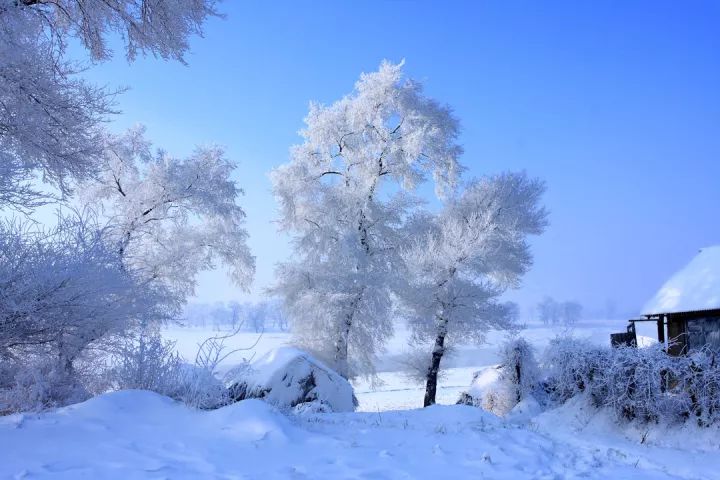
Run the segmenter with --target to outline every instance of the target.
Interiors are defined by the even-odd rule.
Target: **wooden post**
[[[659,343],[663,344],[664,346],[665,342],[665,334],[664,321],[664,317],[662,314],[657,321],[657,325],[658,339]]]

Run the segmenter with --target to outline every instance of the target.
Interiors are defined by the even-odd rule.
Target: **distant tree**
[[[524,173],[509,173],[474,181],[456,198],[452,199],[432,221],[427,233],[418,236],[411,246],[402,252],[409,284],[399,295],[407,308],[413,343],[431,346],[426,358],[426,388],[424,402],[425,407],[435,403],[438,375],[443,357],[449,344],[460,341],[482,342],[489,329],[506,329],[512,325],[516,312],[515,305],[500,302],[500,296],[508,288],[517,287],[522,276],[531,265],[532,257],[526,240],[528,236],[540,234],[545,229],[547,213],[539,202],[545,187],[540,181],[528,178]]]
[[[212,326],[217,329],[227,325],[231,324],[232,320],[232,311],[222,302],[217,302],[210,308],[210,317],[212,321]]]
[[[545,325],[555,325],[560,324],[565,326],[569,326],[578,322],[582,316],[582,305],[572,301],[558,302],[550,297],[545,297],[538,305],[538,311],[540,318]]]
[[[261,302],[249,306],[248,311],[249,326],[257,333],[264,331],[266,326],[266,320],[268,312],[267,304],[265,302]]]
[[[107,219],[109,235],[127,270],[147,284],[166,291],[164,306],[176,313],[194,291],[198,273],[221,264],[228,267],[231,279],[242,288],[248,287],[254,273],[255,261],[246,244],[247,234],[244,225],[245,213],[236,202],[242,192],[230,178],[234,165],[226,159],[223,150],[217,147],[198,147],[188,158],[176,159],[161,151],[153,153],[142,128],[136,128],[121,136],[110,136],[106,143],[103,169],[98,178],[84,184],[86,205],[96,207]]]
[[[570,326],[575,324],[581,319],[583,310],[582,305],[577,302],[571,301],[561,303],[562,323],[566,326]]]
[[[273,303],[272,310],[273,324],[276,329],[283,332],[288,331],[289,327],[289,321],[288,317],[284,312],[281,305],[277,303]]]
[[[48,200],[48,194],[32,184],[36,174],[59,189],[63,195],[71,192],[71,180],[85,180],[95,175],[104,147],[103,124],[113,112],[115,91],[91,85],[78,76],[85,66],[69,60],[66,54],[68,45],[72,38],[79,39],[88,51],[93,62],[107,60],[112,55],[107,43],[108,36],[118,32],[125,43],[125,54],[130,62],[140,54],[148,54],[181,61],[188,48],[188,36],[202,33],[201,26],[209,16],[217,15],[214,0],[182,0],[170,2],[150,2],[146,0],[0,0],[0,207],[32,208]]]
[[[538,313],[540,318],[544,325],[554,324],[558,322],[559,316],[559,305],[553,298],[546,296],[538,305]]]
[[[353,93],[328,106],[312,104],[302,134],[305,141],[292,149],[290,161],[272,172],[273,191],[280,205],[279,227],[293,234],[294,253],[291,260],[280,265],[277,271],[277,282],[272,292],[283,300],[283,310],[292,318],[295,341],[324,360],[346,378],[358,374],[372,374],[374,358],[392,333],[391,288],[397,275],[399,231],[406,215],[418,204],[407,194],[432,174],[438,193],[453,190],[461,168],[457,161],[462,149],[457,144],[458,124],[449,109],[424,96],[419,82],[402,81],[402,66],[384,62],[378,71],[360,76]]]
[[[234,329],[240,328],[244,320],[242,313],[242,306],[236,301],[232,301],[229,303],[229,307],[231,314],[231,324]]]

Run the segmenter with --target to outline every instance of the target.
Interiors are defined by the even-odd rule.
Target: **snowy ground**
[[[717,430],[618,428],[604,414],[588,409],[580,399],[554,411],[538,414],[529,405],[504,420],[468,406],[444,405],[418,410],[423,391],[398,372],[397,355],[386,355],[380,377],[385,383],[375,390],[362,381],[355,385],[363,412],[287,417],[260,401],[249,400],[214,411],[194,411],[155,394],[139,391],[116,392],[50,413],[16,415],[0,418],[0,478],[123,478],[183,479],[188,478],[229,479],[367,479],[460,478],[517,479],[611,478],[634,479],[720,479],[720,436]],[[491,336],[486,347],[460,349],[441,387],[439,402],[451,404],[469,383],[472,372],[494,362],[498,336]],[[175,338],[188,357],[206,331],[173,329],[166,334]],[[617,325],[586,325],[575,333],[604,343]],[[256,347],[258,354],[287,342],[286,334],[265,334]],[[545,328],[529,328],[524,334],[539,347],[554,335]],[[240,346],[254,343],[254,334],[233,340]],[[400,352],[403,340],[398,337],[390,351]]]

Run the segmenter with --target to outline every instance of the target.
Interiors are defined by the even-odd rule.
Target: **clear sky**
[[[113,61],[92,67],[86,76],[101,84],[132,87],[118,99],[122,114],[110,127],[118,131],[137,122],[147,124],[149,137],[172,154],[185,155],[197,143],[220,143],[240,165],[235,178],[246,191],[242,203],[247,212],[251,246],[259,264],[255,286],[248,298],[217,273],[202,275],[197,301],[258,298],[272,279],[274,264],[289,254],[287,242],[272,225],[275,208],[267,172],[288,159],[288,148],[299,141],[298,133],[310,99],[329,103],[350,92],[359,72],[375,70],[382,59],[406,60],[406,74],[425,83],[427,94],[452,106],[461,120],[468,176],[521,168],[547,181],[551,227],[532,243],[536,261],[522,288],[511,295],[527,307],[546,294],[561,300],[576,299],[595,311],[612,299],[620,312],[636,313],[662,283],[702,247],[720,243],[720,2],[678,1],[527,2],[319,1],[242,2],[227,0],[220,5],[227,18],[210,20],[204,39],[194,39],[187,66],[146,58],[128,66],[120,52]]]

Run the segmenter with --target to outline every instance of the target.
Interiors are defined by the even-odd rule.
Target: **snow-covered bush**
[[[320,408],[338,412],[354,411],[357,403],[351,384],[344,378],[307,353],[291,347],[283,347],[272,351],[250,365],[250,369],[234,381],[230,388],[230,397],[236,401],[248,398],[260,398],[280,408],[289,409],[305,403],[320,403],[324,405]],[[319,408],[316,404],[313,409]]]
[[[70,403],[77,398],[75,385],[68,390],[65,386],[82,384],[80,363],[110,339],[122,335],[139,320],[151,321],[157,318],[153,291],[140,286],[136,280],[122,268],[118,252],[106,242],[105,230],[98,227],[93,216],[82,214],[59,216],[57,225],[51,229],[43,229],[28,221],[7,220],[0,223],[0,361],[6,365],[16,365],[18,369],[9,368],[0,373],[1,395],[7,397],[34,398],[33,402],[48,399],[47,407]],[[55,387],[60,389],[54,392],[47,390]],[[40,408],[34,403],[31,408]]]
[[[0,357],[21,358],[27,355],[48,354],[71,362],[87,347],[107,335],[123,332],[139,318],[152,319],[154,300],[150,291],[141,287],[121,266],[120,256],[115,249],[106,242],[105,230],[98,227],[93,216],[78,214],[58,218],[58,225],[52,229],[42,229],[29,222],[12,220],[0,222]]]
[[[501,363],[496,368],[475,372],[470,388],[461,394],[458,403],[466,404],[480,407],[497,415],[505,415],[522,400],[532,395],[538,390],[539,380],[539,370],[532,346],[525,339],[518,337],[508,341],[501,347],[500,352]]]
[[[61,366],[58,362],[43,356],[21,362],[3,362],[0,368],[0,415],[8,413],[24,411],[37,411],[83,401],[90,397],[89,393],[80,382],[76,375]]]
[[[224,385],[209,369],[184,362],[176,352],[175,343],[163,339],[158,332],[143,332],[135,338],[129,338],[124,341],[119,350],[114,356],[113,365],[110,371],[112,389],[140,389],[153,391],[180,401],[192,407],[206,409],[217,408],[228,403],[228,392]]]
[[[542,360],[544,374],[548,377],[545,384],[546,390],[551,400],[561,403],[572,397],[584,392],[593,385],[596,378],[604,366],[605,358],[610,352],[607,348],[602,348],[585,341],[567,337],[558,337],[550,341]]]
[[[517,337],[506,342],[502,347],[500,352],[501,358],[501,363],[499,381],[507,385],[507,390],[512,394],[514,402],[518,403],[526,397],[537,390],[539,371],[533,348],[523,337]]]
[[[691,356],[689,368],[683,378],[683,386],[692,407],[692,415],[697,418],[699,425],[709,425],[720,421],[720,368],[718,364],[720,353],[711,349],[707,348]]]
[[[118,350],[114,356],[110,375],[113,389],[121,390],[126,389],[137,389],[148,390],[167,395],[174,387],[182,361],[176,352],[175,343],[164,340],[159,333],[142,332],[134,338],[130,337],[125,339],[119,346]]]
[[[551,342],[544,359],[547,377],[543,385],[551,400],[561,403],[576,395],[586,394],[595,406],[610,408],[619,418],[636,419],[643,421],[681,421],[692,417],[701,425],[709,425],[720,421],[720,368],[717,361],[718,353],[707,349],[697,352],[691,356],[668,356],[660,345],[640,349],[631,347],[610,348],[591,345],[587,342],[568,338],[559,338]]]
[[[218,408],[229,403],[229,393],[223,382],[216,377],[213,372],[200,366],[183,362],[178,365],[175,377],[175,382],[173,388],[168,392],[168,396],[195,408],[204,409],[213,409]]]

